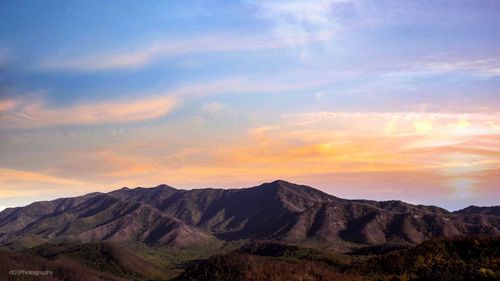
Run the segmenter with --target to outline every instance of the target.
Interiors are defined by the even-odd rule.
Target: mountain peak
[[[307,200],[311,200],[317,202],[323,201],[324,202],[328,202],[334,200],[339,200],[339,198],[333,196],[311,187],[305,185],[301,185],[289,182],[284,180],[279,179],[272,182],[264,183],[254,188],[260,189],[267,193],[267,192],[271,192],[281,197],[291,198],[292,197],[301,197]]]
[[[266,187],[275,187],[299,189],[306,188],[313,188],[304,185],[300,185],[290,182],[283,180],[280,179],[270,182],[263,183],[259,186]]]
[[[162,184],[158,185],[155,187],[153,188],[158,189],[174,189],[174,188],[166,184]]]
[[[463,209],[455,211],[454,213],[459,214],[463,214],[476,215],[480,214],[487,215],[491,215],[500,216],[500,206],[493,206],[485,207],[473,205],[471,205]]]
[[[480,208],[480,207],[481,206],[474,205],[470,205],[464,208],[465,209]]]
[[[272,180],[271,184],[283,184],[294,185],[296,184],[280,179],[278,179],[273,181]]]
[[[301,186],[284,180],[279,179],[271,182],[266,182],[259,185],[259,187],[262,187],[268,189],[272,188],[277,189],[285,188],[296,189],[300,189]]]

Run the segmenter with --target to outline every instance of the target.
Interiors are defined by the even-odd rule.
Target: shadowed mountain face
[[[0,213],[0,244],[13,244],[20,240],[25,244],[37,245],[44,242],[65,241],[87,242],[96,241],[137,241],[155,245],[184,246],[216,240],[262,239],[298,243],[319,243],[345,250],[357,245],[374,245],[388,243],[418,243],[433,237],[479,234],[498,235],[500,227],[498,207],[489,208],[471,207],[452,213],[438,207],[413,205],[399,201],[344,200],[327,194],[313,188],[282,181],[276,181],[245,189],[208,189],[180,190],[164,185],[151,188],[122,189],[107,193],[95,193],[73,198],[66,198],[45,202],[37,202],[22,208],[9,208]]]
[[[101,194],[98,193],[75,198],[61,199],[48,202],[38,202],[23,208],[9,209],[0,214],[0,241],[10,241],[14,239],[27,239],[35,245],[42,242],[57,241],[73,241],[84,242],[109,240],[114,241],[138,241],[155,244],[165,244],[177,246],[182,246],[195,242],[200,242],[212,239],[210,235],[191,227],[179,219],[167,216],[152,206],[139,201],[116,198],[107,194]]]
[[[500,206],[484,207],[480,207],[472,205],[468,207],[457,211],[453,213],[458,214],[462,214],[475,215],[480,214],[489,215],[500,216]]]

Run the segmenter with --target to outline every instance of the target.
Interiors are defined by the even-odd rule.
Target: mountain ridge
[[[123,188],[106,193],[92,193],[81,196],[32,203],[24,207],[10,208],[0,212],[0,244],[8,244],[23,237],[29,237],[34,244],[50,241],[131,241],[180,247],[216,240],[228,241],[246,239],[283,241],[293,243],[318,243],[332,246],[345,251],[360,245],[375,245],[387,243],[420,243],[431,238],[473,234],[499,235],[500,219],[495,210],[499,206],[468,208],[453,212],[434,206],[414,205],[397,200],[382,201],[342,199],[305,185],[300,185],[281,180],[277,180],[254,187],[235,189],[195,189],[189,190],[177,189],[164,184],[149,188]]]

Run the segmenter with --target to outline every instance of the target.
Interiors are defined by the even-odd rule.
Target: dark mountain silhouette
[[[481,207],[472,205],[470,206],[465,208],[454,212],[456,214],[464,214],[471,215],[480,214],[489,215],[500,216],[500,206],[485,207]]]
[[[80,197],[60,199],[47,202],[38,202],[22,208],[7,209],[0,214],[0,240],[5,242],[28,237],[34,244],[52,241],[71,241],[84,242],[109,240],[114,241],[125,241],[129,240],[150,243],[165,244],[177,246],[181,246],[195,242],[200,242],[213,238],[208,234],[204,233],[190,226],[178,219],[164,215],[161,211],[148,204],[138,201],[117,198],[107,194],[94,193]]]
[[[361,246],[391,243],[419,243],[433,237],[443,237],[475,234],[498,235],[500,227],[500,218],[497,211],[498,207],[487,209],[469,208],[452,213],[435,206],[414,205],[398,201],[347,200],[335,197],[310,187],[279,180],[255,187],[242,189],[206,189],[180,190],[164,185],[151,188],[124,188],[108,193],[93,193],[78,197],[33,203],[25,207],[7,209],[0,213],[0,245],[35,245],[46,242],[136,241],[156,245],[164,245],[182,247],[198,243],[204,243],[218,239],[227,241],[243,239],[272,240],[292,243],[319,244],[345,251]]]

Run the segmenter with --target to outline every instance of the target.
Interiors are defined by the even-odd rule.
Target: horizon
[[[156,188],[160,186],[167,186],[174,189],[179,190],[183,190],[188,191],[192,190],[213,189],[229,190],[230,189],[247,189],[259,187],[262,185],[269,184],[280,181],[294,185],[305,186],[316,190],[323,191],[312,186],[305,184],[293,182],[281,179],[277,179],[270,181],[264,182],[251,186],[241,186],[228,188],[220,187],[203,187],[181,188],[173,186],[168,184],[162,183],[155,186],[140,186],[130,187],[126,186],[118,188],[113,188],[109,190],[103,191],[98,191],[75,195],[74,196],[50,198],[45,200],[31,202],[21,206],[10,206],[8,207],[0,206],[0,212],[7,209],[12,208],[20,208],[25,207],[33,203],[40,202],[46,202],[55,200],[63,198],[70,198],[82,196],[90,194],[97,193],[105,194],[116,191],[125,189],[129,190],[140,189],[149,189]],[[499,205],[482,205],[484,206],[472,205],[465,206],[455,209],[450,209],[437,205],[431,205],[415,202],[409,202],[401,200],[394,198],[395,199],[379,200],[375,200],[380,202],[387,201],[399,201],[410,204],[418,206],[433,206],[442,208],[450,212],[453,212],[465,209],[469,207],[495,207]],[[325,193],[341,199],[350,200],[374,200],[369,198],[347,198],[339,197],[331,193],[325,192]]]
[[[161,181],[183,189],[211,186],[223,188],[255,186],[275,178],[301,183],[342,198],[363,198],[371,200],[396,200],[457,210],[471,205],[491,207],[500,203],[500,1],[427,1],[423,3],[405,3],[390,0],[374,3],[365,0],[271,1],[246,0],[234,1],[221,0],[208,3],[195,1],[150,2],[148,6],[131,1],[109,2],[1,2],[0,7],[0,146],[0,208],[25,205],[32,202],[110,190],[114,186],[152,186]]]

